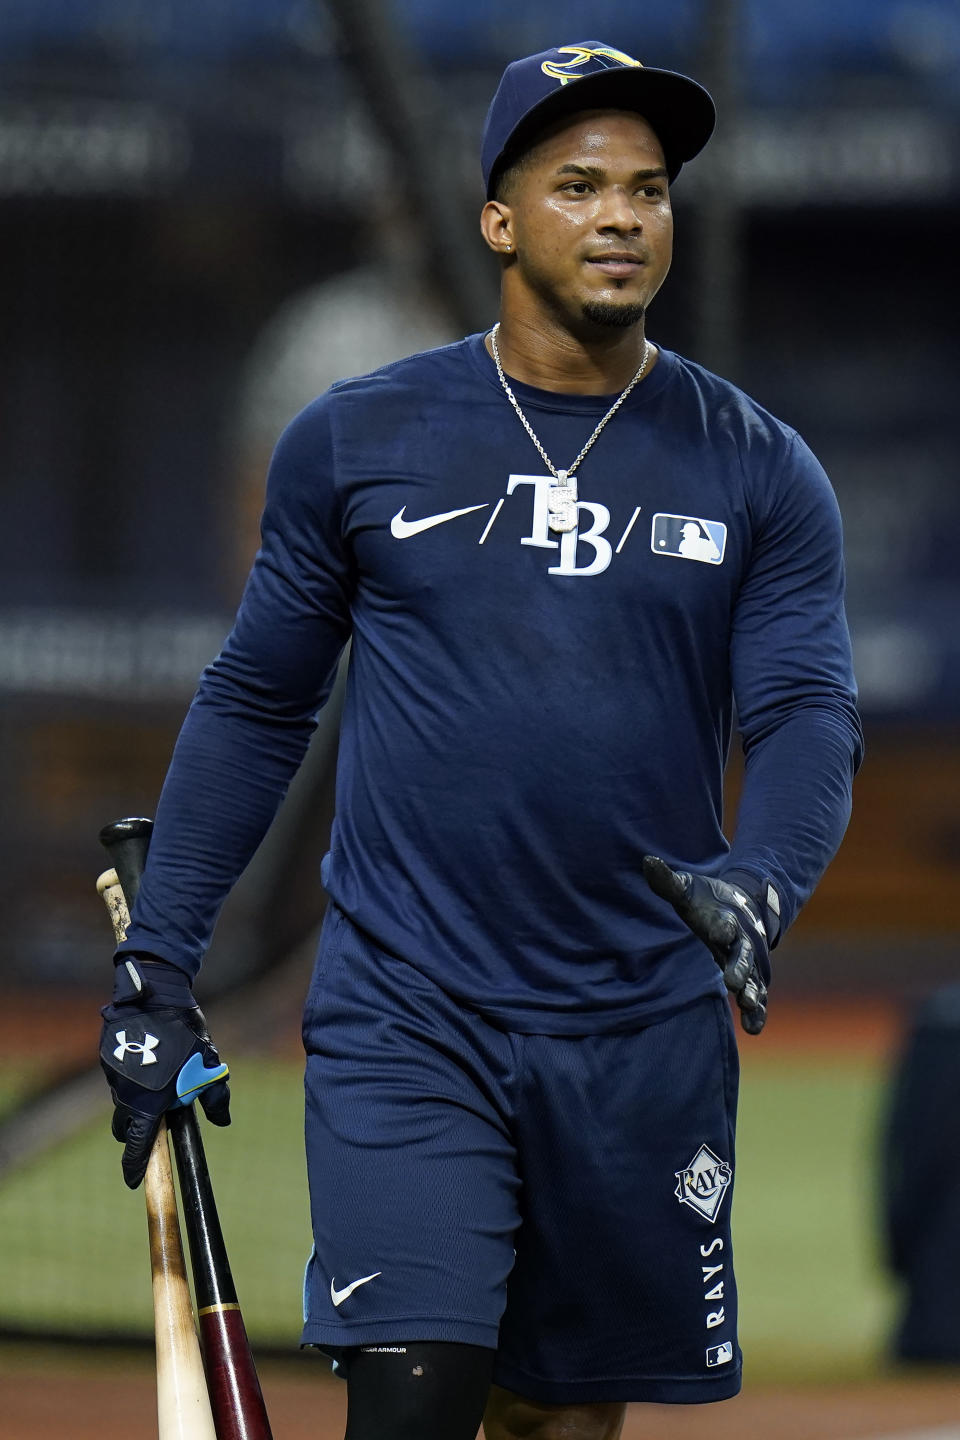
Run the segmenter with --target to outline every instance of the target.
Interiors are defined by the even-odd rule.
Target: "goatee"
[[[622,304],[600,301],[589,301],[584,303],[582,312],[585,319],[596,325],[611,328],[629,328],[643,320],[645,313],[644,305],[638,302]]]

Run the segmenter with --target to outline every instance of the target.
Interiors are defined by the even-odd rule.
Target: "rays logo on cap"
[[[596,68],[607,69],[616,66],[643,68],[641,62],[614,48],[605,46],[594,48],[572,45],[557,47],[557,53],[573,55],[572,59],[564,62],[544,61],[541,67],[543,73],[565,85],[580,77],[577,72],[594,61],[596,65],[591,68],[591,74]]]
[[[729,1164],[718,1158],[706,1144],[702,1144],[686,1168],[675,1173],[677,1183],[674,1192],[680,1203],[688,1205],[711,1222],[715,1221],[725,1193],[732,1180],[732,1170]]]
[[[727,528],[724,523],[691,516],[658,513],[653,516],[651,536],[651,547],[654,553],[673,556],[715,565],[722,563],[725,551]]]

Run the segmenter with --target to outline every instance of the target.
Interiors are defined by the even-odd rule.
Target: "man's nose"
[[[641,219],[633,204],[632,198],[623,186],[613,187],[604,193],[600,216],[598,218],[598,229],[610,228],[622,233],[626,231],[639,232],[642,228]]]

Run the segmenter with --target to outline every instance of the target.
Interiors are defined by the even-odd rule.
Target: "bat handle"
[[[106,905],[110,918],[116,943],[120,945],[125,939],[129,921],[129,914],[123,889],[115,869],[109,869],[101,874],[97,881],[97,891]]]
[[[193,1105],[170,1111],[167,1118],[181,1180],[181,1192],[186,1216],[188,1233],[205,1256],[215,1253],[220,1257],[216,1267],[208,1262],[204,1274],[204,1284],[196,1290],[198,1310],[237,1305],[237,1295],[228,1261],[200,1131]]]
[[[153,829],[153,821],[145,817],[129,817],[114,822],[104,827],[99,834],[100,841],[110,856],[129,909],[132,910],[140,884]]]
[[[117,945],[125,940],[130,921],[130,914],[139,888],[153,829],[153,821],[145,817],[128,817],[104,826],[99,833],[99,839],[114,863],[114,868],[105,872],[98,878],[97,889],[108,909]]]

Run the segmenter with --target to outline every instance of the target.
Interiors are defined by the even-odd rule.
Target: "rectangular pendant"
[[[568,533],[577,527],[577,477],[560,470],[550,485],[548,495],[548,506],[549,528],[556,533]]]

